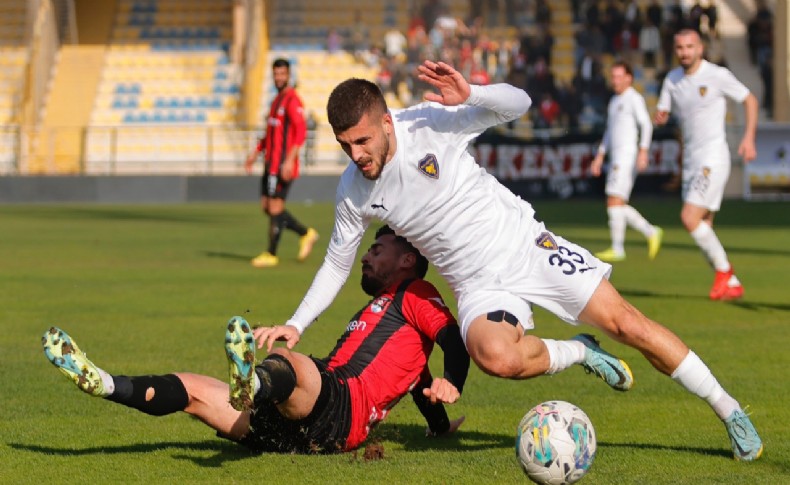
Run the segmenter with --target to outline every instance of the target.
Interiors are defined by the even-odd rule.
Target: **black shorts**
[[[291,183],[290,181],[285,181],[278,175],[264,174],[261,179],[261,196],[272,198],[279,198],[285,200],[287,197]]]
[[[238,442],[257,452],[267,452],[313,454],[327,454],[343,452],[350,428],[351,420],[351,401],[348,387],[342,383],[334,373],[328,372],[324,361],[311,357],[318,369],[322,382],[321,391],[313,409],[309,415],[299,420],[291,420],[283,417],[273,403],[255,403],[256,412],[250,416],[250,432]]]

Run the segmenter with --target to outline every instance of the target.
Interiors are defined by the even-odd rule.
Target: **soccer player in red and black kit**
[[[232,318],[227,327],[225,341],[231,376],[230,385],[208,376],[187,373],[131,377],[109,374],[92,363],[65,332],[54,327],[45,333],[43,343],[46,357],[85,392],[158,416],[184,411],[198,418],[225,437],[260,452],[332,453],[354,450],[363,443],[374,426],[386,417],[391,408],[409,392],[428,423],[428,435],[440,435],[456,431],[465,418],[449,420],[442,403],[453,403],[459,398],[468,373],[469,361],[457,323],[436,289],[423,279],[429,263],[416,249],[386,226],[377,231],[375,242],[362,259],[362,289],[374,298],[354,316],[328,357],[319,359],[282,348],[269,349],[270,355],[255,367],[255,349],[263,346],[265,339],[259,338],[266,328],[253,329],[240,317]],[[442,378],[432,378],[427,363],[435,341],[444,351],[444,373]]]
[[[277,253],[280,237],[284,229],[289,229],[300,235],[298,261],[305,261],[318,237],[318,232],[303,225],[286,210],[285,203],[291,183],[299,177],[299,151],[306,138],[306,124],[303,105],[301,100],[293,87],[289,85],[290,75],[290,63],[285,59],[277,58],[272,65],[273,82],[278,92],[270,107],[269,114],[266,119],[266,129],[255,150],[250,154],[245,163],[245,169],[249,174],[260,152],[264,152],[264,168],[261,181],[261,208],[270,218],[269,249],[251,260],[253,266],[262,268],[275,266],[280,262]]]

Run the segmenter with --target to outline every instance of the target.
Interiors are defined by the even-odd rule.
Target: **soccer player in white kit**
[[[402,110],[388,110],[382,93],[375,84],[363,79],[347,79],[334,89],[327,104],[328,118],[339,143],[352,162],[340,178],[336,198],[335,225],[324,262],[295,314],[285,324],[267,329],[259,335],[259,346],[271,347],[279,339],[292,349],[303,331],[328,307],[348,277],[365,229],[373,219],[384,221],[428,258],[453,289],[457,300],[461,334],[471,357],[485,373],[514,380],[559,372],[578,363],[617,390],[629,390],[634,379],[626,363],[603,350],[591,335],[583,334],[566,341],[543,339],[525,332],[533,328],[531,304],[541,305],[570,323],[586,322],[618,341],[638,349],[653,366],[708,403],[726,426],[736,459],[753,460],[762,454],[763,444],[741,405],[724,390],[706,365],[672,331],[648,318],[624,300],[607,279],[612,267],[579,246],[552,233],[536,220],[532,206],[512,193],[478,165],[467,150],[468,143],[489,127],[522,117],[532,103],[526,92],[506,84],[470,86],[460,73],[445,63],[426,61],[419,67],[420,77],[439,92],[424,95],[427,102]]]
[[[743,297],[743,287],[735,274],[725,251],[713,228],[714,215],[719,209],[731,167],[730,155],[725,132],[726,110],[726,96],[743,104],[745,109],[745,130],[737,152],[747,164],[756,157],[755,138],[758,110],[757,98],[727,69],[713,64],[703,59],[703,45],[698,32],[686,28],[675,35],[675,51],[681,65],[667,74],[660,93],[655,120],[657,124],[666,124],[673,109],[680,122],[684,142],[682,192],[684,204],[681,213],[682,223],[715,270],[715,278],[708,297],[713,300],[728,300]]]
[[[632,86],[633,72],[629,64],[618,60],[611,67],[611,84],[615,94],[609,102],[608,109],[607,125],[602,142],[591,165],[591,171],[594,176],[600,176],[605,155],[609,152],[610,164],[606,182],[607,208],[611,239],[611,247],[594,255],[600,259],[609,262],[623,261],[626,256],[624,247],[626,227],[630,226],[642,233],[648,242],[648,257],[653,260],[659,252],[663,235],[662,229],[649,223],[635,208],[628,204],[637,173],[646,169],[648,165],[648,155],[652,134],[652,125],[644,99]]]

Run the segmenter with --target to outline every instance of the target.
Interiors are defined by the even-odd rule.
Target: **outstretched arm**
[[[758,103],[756,98],[751,92],[743,102],[745,110],[745,127],[743,136],[738,149],[738,154],[743,157],[744,162],[748,163],[756,158],[756,149],[755,142],[758,113]]]

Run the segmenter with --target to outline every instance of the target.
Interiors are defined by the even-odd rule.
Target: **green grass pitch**
[[[599,451],[585,484],[790,484],[790,288],[790,204],[725,201],[716,228],[745,287],[744,300],[730,303],[710,302],[706,297],[713,275],[679,221],[679,200],[636,199],[633,205],[666,230],[664,246],[656,261],[647,261],[645,241],[633,231],[628,232],[626,261],[616,265],[611,281],[640,310],[673,329],[707,362],[723,385],[749,409],[766,446],[763,458],[755,463],[734,462],[724,428],[705,404],[656,371],[636,352],[603,337],[604,346],[631,362],[637,385],[628,393],[616,393],[577,366],[559,375],[518,382],[492,378],[473,367],[461,402],[448,408],[451,416],[468,416],[459,434],[447,439],[425,440],[422,418],[407,397],[371,435],[385,446],[385,459],[365,462],[361,453],[331,456],[255,455],[215,436],[210,429],[184,414],[155,418],[81,393],[46,361],[40,346],[41,334],[53,324],[65,328],[96,363],[112,373],[132,375],[192,371],[225,379],[226,365],[222,344],[226,320],[241,313],[252,323],[281,323],[293,313],[321,262],[334,217],[331,204],[290,205],[293,214],[319,230],[322,239],[306,263],[296,263],[296,236],[283,235],[278,268],[254,270],[248,260],[265,248],[267,225],[255,204],[125,205],[0,205],[0,383],[0,483],[317,483],[526,483],[514,454],[515,427],[528,408],[549,398],[571,401],[586,411],[596,427]],[[536,203],[537,214],[550,229],[597,252],[609,244],[603,200]],[[325,356],[352,315],[367,300],[359,288],[358,264],[335,303],[304,335],[298,351]],[[535,333],[550,338],[567,338],[580,331],[538,308]],[[449,290],[432,269],[429,276],[453,305]],[[440,350],[430,361],[435,371],[441,369]]]

